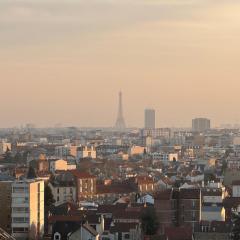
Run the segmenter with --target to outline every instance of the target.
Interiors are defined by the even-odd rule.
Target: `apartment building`
[[[179,212],[178,217],[178,222],[180,226],[188,226],[192,227],[193,231],[199,228],[199,224],[201,217],[201,193],[200,189],[180,189],[179,195],[178,210]]]
[[[201,219],[201,193],[200,189],[169,189],[164,191],[159,192],[155,197],[155,207],[157,215],[159,222],[159,233],[165,233],[165,229],[168,227],[177,226],[183,226],[192,227],[193,231],[199,228],[199,223]]]
[[[11,198],[12,190],[12,181],[0,181],[0,206],[5,206],[0,209],[0,225],[3,230],[10,234],[11,232],[11,210],[12,212],[11,206],[12,196]]]
[[[28,180],[16,181],[12,183],[12,235],[17,239],[39,239],[43,236],[44,230],[44,181],[31,179],[32,180],[26,179]]]
[[[78,170],[71,170],[73,171],[68,171],[74,176],[77,188],[76,193],[76,197],[78,202],[82,200],[91,199],[93,198],[96,193],[96,177],[88,173],[82,172],[81,172]]]
[[[159,226],[159,234],[164,234],[167,227],[177,226],[177,213],[178,195],[178,191],[173,189],[167,189],[156,194],[155,197],[155,205],[156,213],[158,218]]]

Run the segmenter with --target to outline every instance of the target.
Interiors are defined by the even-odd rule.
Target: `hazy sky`
[[[112,126],[116,120],[118,91],[122,89],[124,101],[124,115],[128,126],[142,126],[144,108],[149,107],[157,109],[157,127],[172,126],[190,126],[192,117],[202,116],[211,118],[214,125],[229,122],[236,123],[240,121],[240,0],[232,0],[10,0],[0,0],[0,109],[1,113],[0,127],[14,126],[29,122],[44,126],[60,123],[79,126]]]

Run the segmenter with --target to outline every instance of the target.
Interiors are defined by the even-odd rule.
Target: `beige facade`
[[[5,141],[0,141],[0,155],[4,154],[4,152],[5,154],[7,150],[11,150],[11,143],[3,142]]]
[[[50,162],[50,171],[54,173],[56,171],[66,171],[68,170],[68,166],[67,161],[62,159],[57,159],[59,160],[54,160]]]
[[[12,235],[17,239],[39,239],[43,236],[44,230],[44,181],[38,180],[25,180],[21,181],[15,181],[12,185]]]

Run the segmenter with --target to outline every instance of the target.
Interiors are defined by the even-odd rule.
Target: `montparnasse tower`
[[[126,127],[125,121],[123,116],[123,112],[122,97],[122,93],[120,90],[119,94],[119,98],[118,113],[116,122],[115,127],[118,130],[124,130]]]

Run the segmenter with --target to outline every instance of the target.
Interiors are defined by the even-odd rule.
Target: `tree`
[[[13,162],[13,158],[11,150],[7,147],[7,149],[4,155],[4,162]]]
[[[236,212],[232,212],[232,220],[231,218],[232,222],[231,237],[232,240],[240,240],[240,213]]]
[[[227,169],[227,161],[224,159],[222,163],[222,174],[226,174],[225,173]]]
[[[37,176],[33,167],[31,166],[30,166],[28,171],[27,178],[29,179],[33,179],[37,177]]]
[[[23,159],[22,158],[22,154],[19,152],[17,152],[14,157],[14,162],[17,163],[21,163]]]
[[[55,202],[51,189],[48,185],[46,185],[44,191],[44,199],[45,207],[50,208],[48,207],[52,206]]]
[[[159,224],[157,218],[155,210],[153,207],[147,207],[149,208],[145,208],[143,213],[141,217],[142,224],[142,228],[145,235],[155,235],[158,229]]]
[[[46,234],[48,231],[48,220],[49,212],[51,207],[55,202],[52,192],[50,187],[46,184],[45,186],[44,193],[44,203],[45,209],[44,207],[45,215],[44,213],[45,221],[44,230]]]
[[[205,173],[204,178],[204,182],[207,183],[212,181],[216,181],[216,177],[214,173]]]

